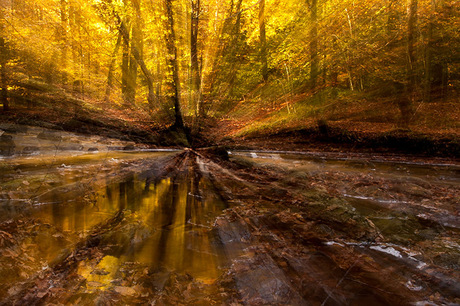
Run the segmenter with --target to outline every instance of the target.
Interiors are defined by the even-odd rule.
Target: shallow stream
[[[206,167],[211,163],[195,154],[188,162],[178,158],[183,151],[157,152],[137,150],[127,151],[98,147],[97,152],[74,150],[54,154],[48,149],[45,154],[23,152],[2,158],[0,168],[0,271],[2,275],[0,297],[5,305],[12,299],[23,302],[25,291],[35,292],[34,301],[55,296],[65,303],[89,303],[96,297],[121,295],[133,303],[144,302],[159,292],[170,299],[175,293],[169,290],[174,274],[176,283],[187,282],[176,275],[191,277],[195,286],[212,286],[218,294],[221,302],[233,294],[242,303],[260,302],[301,304],[309,299],[302,286],[297,287],[296,299],[286,290],[286,300],[273,300],[263,294],[260,288],[248,291],[240,286],[274,286],[273,294],[277,295],[289,277],[298,278],[301,268],[279,262],[280,255],[271,255],[270,263],[258,263],[269,267],[275,261],[282,273],[270,268],[277,283],[264,283],[264,272],[249,283],[238,272],[238,267],[258,257],[254,255],[258,231],[257,226],[264,227],[264,215],[249,218],[233,212],[238,217],[227,217],[227,224],[218,221],[237,204],[258,203],[257,199],[229,201],[222,196],[223,190],[234,188],[233,183],[223,180],[219,183],[219,176]],[[391,162],[372,157],[340,158],[317,154],[311,155],[276,152],[230,152],[231,160],[271,171],[279,176],[276,184],[316,205],[327,212],[324,217],[337,210],[346,211],[352,219],[368,220],[380,235],[378,239],[360,241],[339,236],[313,243],[316,250],[327,254],[346,253],[345,250],[356,250],[375,260],[376,264],[393,265],[404,272],[404,289],[417,293],[428,289],[430,281],[415,280],[409,275],[420,271],[451,287],[446,293],[439,289],[436,297],[432,290],[418,301],[440,301],[459,302],[458,273],[454,272],[460,267],[459,213],[460,166],[455,164],[427,164],[407,161]],[[53,286],[57,286],[57,280],[52,279],[66,262],[75,262],[66,278],[80,281],[75,287],[54,293]],[[331,288],[318,295],[326,304],[341,304],[341,300],[332,298],[344,279],[328,284],[328,279],[314,280]],[[27,284],[49,277],[47,288],[30,289]],[[234,285],[225,283],[222,278],[233,270]],[[162,166],[177,160],[170,173],[161,170]],[[221,233],[226,226],[234,233],[227,237]],[[330,272],[344,268],[336,262]],[[281,195],[277,202],[288,200],[288,196]],[[250,226],[245,235],[235,234]],[[244,180],[233,174],[239,185]],[[298,274],[287,273],[287,266]],[[300,219],[301,212],[291,214]],[[242,218],[240,223],[234,223],[235,218]]]

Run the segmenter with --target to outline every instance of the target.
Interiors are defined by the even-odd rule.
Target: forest
[[[460,4],[455,0],[0,0],[0,275],[0,305],[393,305],[460,305],[460,92]]]
[[[85,113],[109,115],[119,119],[145,123],[143,128],[157,130],[174,125],[184,125],[196,133],[208,118],[208,124],[225,126],[217,131],[220,136],[247,136],[330,125],[346,130],[381,132],[407,129],[424,134],[458,135],[459,33],[459,9],[456,1],[344,1],[239,1],[127,1],[51,1],[3,0],[1,10],[1,101],[4,111],[15,108],[39,116],[42,109],[49,122],[50,110],[55,118],[50,119],[73,128],[71,118],[78,120]]]

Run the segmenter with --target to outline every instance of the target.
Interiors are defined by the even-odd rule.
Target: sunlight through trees
[[[4,110],[30,104],[30,90],[60,90],[104,108],[140,108],[154,116],[160,113],[166,124],[181,124],[182,118],[197,118],[227,110],[262,86],[279,99],[289,100],[295,93],[319,94],[324,105],[336,98],[338,93],[380,90],[392,96],[394,108],[399,110],[399,124],[407,129],[420,103],[443,99],[458,87],[459,76],[458,53],[460,46],[458,8],[455,1],[441,0],[412,0],[408,1],[380,0],[357,1],[349,0],[251,0],[194,0],[190,1],[174,0],[153,1],[148,0],[3,0],[0,7],[1,97]]]

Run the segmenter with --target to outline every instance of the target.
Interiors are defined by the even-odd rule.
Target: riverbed
[[[0,270],[2,274],[0,294],[1,304],[206,304],[334,305],[371,303],[375,305],[402,304],[460,304],[460,205],[460,165],[454,161],[438,162],[366,155],[336,155],[322,152],[232,151],[216,155],[212,150],[149,150],[122,141],[82,138],[78,135],[64,135],[42,130],[29,129],[29,134],[20,129],[8,139],[15,141],[15,151],[2,157],[0,178]],[[21,142],[21,132],[25,135],[28,143]],[[67,150],[58,149],[66,141]]]

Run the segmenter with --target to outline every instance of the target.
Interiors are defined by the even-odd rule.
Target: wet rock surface
[[[75,155],[78,151],[82,153],[87,152],[115,150],[137,150],[145,147],[130,141],[124,141],[112,138],[97,136],[90,136],[57,130],[53,130],[41,127],[26,126],[22,125],[0,123],[0,156],[16,156],[39,155],[47,155],[58,154],[64,151],[72,151]]]
[[[460,304],[460,274],[459,185],[457,164],[436,165],[375,161],[372,157],[355,160],[342,160],[275,153],[233,152],[228,156],[217,149],[207,150],[155,153],[128,152],[94,153],[70,159],[59,159],[37,164],[18,159],[2,165],[0,201],[3,216],[0,220],[0,267],[2,274],[0,296],[1,304],[133,304],[184,305],[243,304],[252,305],[435,304]]]

